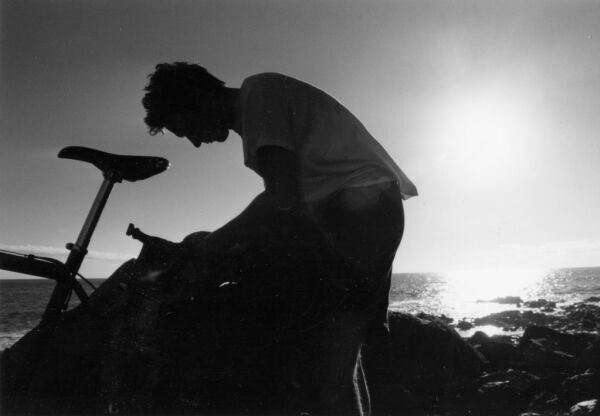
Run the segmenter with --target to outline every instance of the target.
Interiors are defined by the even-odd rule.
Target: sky
[[[82,272],[86,277],[106,277],[122,262],[137,255],[141,245],[124,234],[130,221],[147,233],[178,241],[191,232],[216,229],[241,211],[262,188],[260,177],[243,166],[241,139],[232,131],[227,142],[204,145],[199,149],[170,134],[149,136],[143,122],[144,112],[140,102],[147,77],[157,63],[180,60],[199,63],[232,87],[238,87],[245,77],[262,72],[278,72],[306,81],[330,93],[353,112],[415,183],[420,195],[405,202],[406,231],[394,265],[394,272],[439,272],[468,269],[579,267],[600,265],[600,137],[600,1],[475,1],[289,0],[145,1],[2,0],[0,8],[0,248],[65,258],[64,243],[74,242],[102,179],[98,170],[84,163],[55,157],[60,149],[73,144],[115,153],[163,156],[172,163],[170,170],[143,182],[116,184],[92,241]]]

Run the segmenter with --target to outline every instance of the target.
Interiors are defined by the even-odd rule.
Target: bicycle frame
[[[103,181],[77,239],[75,243],[69,243],[65,246],[70,250],[69,256],[64,264],[58,260],[39,257],[31,255],[20,255],[0,252],[0,269],[56,280],[56,284],[42,318],[42,323],[53,323],[57,321],[62,311],[67,309],[71,292],[74,291],[83,304],[87,304],[90,298],[76,279],[79,269],[87,253],[87,248],[114,184],[119,179],[106,173]]]
[[[58,157],[72,159],[87,162],[92,164],[102,171],[103,180],[77,239],[75,243],[69,243],[65,246],[70,252],[64,264],[58,260],[28,255],[22,255],[0,251],[0,269],[56,280],[56,285],[52,293],[43,315],[41,324],[53,324],[58,321],[63,311],[67,310],[72,291],[74,291],[85,307],[89,307],[89,297],[76,278],[80,267],[87,253],[87,248],[109,196],[115,183],[125,180],[132,182],[149,178],[166,170],[170,165],[167,159],[157,157],[116,155],[84,147],[72,146],[63,149],[59,152]]]
[[[55,344],[65,334],[60,331],[61,325],[67,321],[69,302],[74,291],[79,298],[88,322],[94,325],[97,332],[103,336],[107,336],[110,326],[108,320],[94,304],[77,279],[79,269],[87,253],[89,243],[115,183],[124,181],[133,182],[146,179],[165,171],[170,165],[167,159],[151,156],[138,156],[118,155],[80,146],[68,146],[58,153],[59,158],[78,160],[92,164],[102,172],[103,180],[75,243],[68,243],[66,247],[69,253],[64,263],[55,259],[12,253],[0,249],[0,269],[52,279],[56,282],[40,323],[27,334],[21,348],[17,347],[14,354],[9,349],[2,356],[2,365],[10,362],[10,370],[2,371],[2,381],[11,386],[14,404],[26,414],[42,412],[41,404],[48,405],[50,409],[58,409],[58,403],[52,395],[39,394],[49,379],[47,369],[37,373],[52,360],[54,348],[61,348]],[[64,385],[60,388],[71,386],[72,380],[60,376],[57,380]],[[71,413],[73,403],[65,403],[64,409]],[[72,385],[76,390],[71,397],[76,400],[79,386]],[[77,340],[70,337],[67,341],[76,344]],[[81,381],[85,385],[89,380],[89,375]],[[15,366],[23,367],[13,374]],[[66,365],[63,361],[59,361],[58,367]],[[4,399],[0,405],[4,406]],[[51,367],[54,372],[56,367]]]
[[[65,272],[57,282],[57,284],[53,291],[42,320],[52,322],[56,320],[62,311],[68,307],[69,295],[73,289],[83,304],[87,305],[89,298],[86,292],[77,281],[76,277],[87,251],[90,240],[104,208],[116,179],[110,175],[105,174],[104,179],[90,210],[78,237],[75,244],[69,243],[66,247],[71,251],[65,263]]]
[[[34,276],[42,277],[54,280],[58,279],[61,273],[63,273],[64,264],[58,260],[40,257],[32,255],[19,254],[0,251],[0,269],[24,274]]]

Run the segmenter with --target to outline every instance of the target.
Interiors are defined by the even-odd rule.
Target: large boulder
[[[372,390],[374,411],[388,411],[405,407],[406,404],[421,407],[452,404],[463,402],[475,392],[475,382],[485,367],[486,361],[475,349],[459,336],[457,332],[439,318],[425,314],[412,315],[398,312],[389,312],[391,336],[385,343],[377,342],[371,344],[365,349],[367,376]],[[409,391],[411,399],[406,398]]]
[[[526,328],[519,342],[518,347],[524,365],[529,368],[541,372],[554,372],[558,370],[570,372],[583,372],[590,368],[597,369],[600,361],[600,335],[588,333],[564,333],[544,326],[531,325]]]
[[[535,325],[531,325],[526,328],[520,341],[520,347],[535,340],[544,344],[549,349],[562,351],[577,356],[584,352],[589,346],[600,341],[600,336],[589,333],[578,333],[574,334],[561,332],[547,327]]]
[[[491,337],[481,331],[477,331],[468,340],[470,344],[486,358],[489,363],[489,370],[497,370],[510,368],[514,366],[519,356],[517,348],[510,339],[502,336],[493,336]]]
[[[479,380],[478,396],[475,401],[475,408],[485,414],[513,414],[522,409],[528,404],[541,385],[540,378],[528,372],[510,369],[503,371],[499,371],[483,375]]]

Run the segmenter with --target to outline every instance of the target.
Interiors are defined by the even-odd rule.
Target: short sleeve
[[[278,146],[294,152],[294,145],[291,122],[292,116],[284,95],[282,87],[275,82],[271,82],[267,79],[256,79],[244,84],[242,103],[242,138],[244,145],[244,154],[245,164],[256,171],[256,155],[259,148],[265,146]]]

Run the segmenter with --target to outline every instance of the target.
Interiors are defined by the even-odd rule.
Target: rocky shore
[[[477,379],[477,387],[468,407],[476,413],[485,414],[571,415],[600,414],[600,337],[599,333],[600,317],[600,308],[597,304],[599,298],[590,298],[583,302],[561,306],[543,299],[519,303],[525,306],[526,310],[509,310],[473,320],[472,325],[492,325],[508,331],[523,330],[522,336],[495,335],[491,337],[480,331],[465,340],[486,360],[485,370]],[[462,320],[456,326],[466,328]]]
[[[255,284],[228,281],[216,286],[189,276],[212,269],[209,259],[199,259],[192,268],[163,280],[150,272],[163,260],[182,253],[167,250],[144,261],[144,249],[139,259],[125,263],[91,297],[94,312],[80,306],[69,312],[56,328],[37,327],[1,354],[2,414],[247,414],[310,414],[310,403],[303,403],[299,386],[310,384],[306,369],[298,368],[298,363],[312,362],[311,340],[319,326],[307,327],[319,302],[313,295],[299,296],[293,275],[283,282],[262,281],[258,291]],[[452,322],[444,317],[390,312],[390,336],[370,339],[362,352],[371,394],[373,415],[600,415],[600,309],[598,299],[592,298],[585,302],[562,306],[543,300],[513,302],[517,308],[469,321]],[[511,331],[522,330],[522,336],[489,336],[480,331],[465,339],[456,330],[473,326],[492,325]],[[302,279],[318,257],[297,258]],[[301,319],[294,315],[299,309],[305,312]]]
[[[600,335],[589,332],[574,332],[564,329],[582,325],[579,316],[600,318],[598,305],[580,303],[566,308],[565,314],[549,320],[555,328],[539,325],[540,314],[508,311],[481,319],[512,328],[522,325],[524,332],[520,338],[499,335],[490,337],[479,331],[467,339],[462,338],[443,318],[423,314],[415,315],[390,312],[391,337],[366,345],[364,353],[368,380],[370,384],[374,415],[581,415],[599,415],[600,381]],[[23,391],[17,390],[30,362],[23,357],[29,355],[37,333],[30,333],[3,356],[3,413],[64,414],[136,413],[219,414],[238,411],[242,414],[253,414],[249,407],[241,404],[256,398],[266,401],[274,386],[255,373],[224,374],[236,366],[231,361],[228,368],[221,367],[227,354],[199,340],[215,333],[178,333],[188,345],[180,345],[176,355],[157,351],[157,334],[145,328],[143,322],[157,310],[151,302],[139,304],[129,328],[113,328],[112,340],[96,339],[76,316],[63,333],[78,333],[54,346],[43,372],[37,369],[35,400],[24,403]],[[237,396],[228,377],[241,382],[262,380],[259,390],[248,393],[252,398]],[[228,399],[238,400],[239,410],[227,403]],[[259,370],[254,364],[241,368]],[[107,340],[112,350],[105,351]]]

